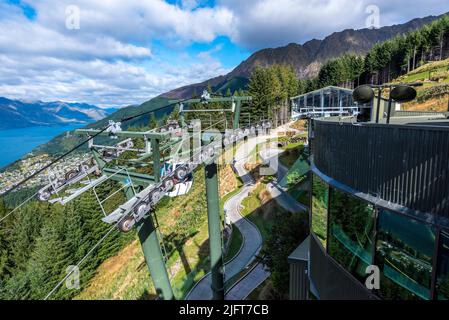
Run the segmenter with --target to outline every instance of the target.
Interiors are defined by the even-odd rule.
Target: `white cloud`
[[[292,42],[303,42],[315,37],[320,38],[345,28],[363,28],[367,16],[365,10],[368,5],[374,4],[380,7],[382,25],[404,22],[412,18],[449,11],[449,3],[445,0],[358,0],[216,0],[215,8],[208,7],[205,0],[177,0],[174,5],[161,0],[96,0],[62,0],[58,1],[40,0],[23,0],[37,11],[33,20],[26,19],[19,7],[0,2],[0,96],[27,99],[81,101],[106,106],[132,104],[145,101],[156,95],[186,84],[202,81],[228,71],[212,55],[222,49],[220,45],[191,57],[180,49],[191,43],[209,43],[221,36],[226,36],[239,45],[252,50],[283,45]],[[80,30],[70,30],[66,28],[66,8],[70,4],[80,8]],[[155,40],[177,51],[180,57],[176,63],[153,51],[151,45]]]
[[[187,43],[191,41],[211,41],[218,35],[221,22],[227,15],[227,11],[217,10],[209,8],[192,11],[182,9],[158,0],[152,0],[143,4],[138,1],[104,1],[100,2],[88,1],[61,1],[57,3],[46,1],[28,1],[31,6],[36,9],[37,15],[33,21],[28,20],[17,7],[0,3],[0,95],[18,99],[79,101],[105,106],[119,106],[144,102],[152,97],[180,86],[201,81],[228,72],[219,62],[210,58],[205,61],[196,61],[187,56],[182,63],[175,66],[164,61],[164,57],[157,57],[158,64],[154,63],[154,56],[150,47],[151,40],[161,37],[165,37]],[[65,6],[73,3],[80,7],[80,30],[69,30],[65,28]],[[218,28],[203,28],[208,24],[214,24],[218,22]]]
[[[217,45],[211,49],[207,51],[203,51],[198,54],[197,57],[204,60],[211,59],[212,59],[212,54],[216,53],[222,50],[223,48],[223,44],[219,44]]]
[[[257,49],[285,45],[291,42],[302,43],[314,38],[322,38],[334,32],[349,28],[366,28],[365,22],[368,16],[365,10],[370,5],[377,5],[380,10],[380,22],[382,26],[406,22],[411,19],[431,15],[438,15],[449,11],[449,2],[445,0],[362,0],[257,0],[250,1],[231,0],[218,0],[218,4],[232,10],[234,16],[231,28],[233,41],[250,49]]]
[[[65,33],[75,33],[79,36],[86,35],[91,33],[109,35],[121,41],[128,41],[146,44],[152,39],[171,39],[176,38],[185,41],[194,41],[209,42],[219,35],[228,34],[229,28],[232,24],[233,14],[231,10],[222,6],[213,8],[201,7],[193,10],[192,5],[196,6],[200,2],[193,1],[183,2],[190,8],[183,8],[177,5],[173,5],[161,0],[149,0],[145,1],[135,0],[124,1],[120,0],[98,1],[84,0],[62,0],[55,3],[50,1],[36,0],[28,0],[30,4],[37,9],[38,13],[37,19],[40,24]],[[80,10],[80,30],[65,30],[65,21],[66,17],[65,10],[68,5],[76,5]]]
[[[124,58],[128,59],[139,58],[151,58],[151,49],[121,42],[105,35],[87,35],[84,37],[71,37],[38,24],[30,22],[24,18],[20,18],[16,20],[11,19],[0,21],[0,30],[5,30],[0,33],[0,48],[5,52],[15,54],[28,54],[33,56],[40,55],[55,57],[74,57],[83,59],[96,58]]]
[[[12,58],[5,55],[0,55],[0,94],[12,98],[53,101],[57,100],[85,102],[102,106],[120,106],[144,102],[150,98],[179,86],[201,81],[229,71],[222,68],[221,63],[197,63],[189,64],[184,67],[177,67],[169,65],[160,65],[159,73],[152,73],[141,66],[121,61],[111,62],[100,60],[81,61],[68,59],[41,57],[31,58],[24,60],[20,58]]]
[[[181,0],[181,4],[182,8],[188,10],[192,10],[198,7],[200,3],[200,1],[198,0]]]

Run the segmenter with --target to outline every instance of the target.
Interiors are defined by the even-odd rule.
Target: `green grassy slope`
[[[417,87],[418,95],[416,100],[402,105],[402,110],[415,111],[428,111],[443,112],[448,111],[449,87],[449,59],[446,60],[427,63],[407,74],[398,78],[394,83],[402,83],[419,82],[424,85],[421,87]]]
[[[215,88],[214,87],[215,91],[222,93],[220,94],[226,94],[229,88],[232,94],[233,93],[242,89],[246,89],[248,82],[249,84],[249,79],[241,77],[236,77],[222,84]]]

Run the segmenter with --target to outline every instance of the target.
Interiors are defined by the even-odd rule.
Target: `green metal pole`
[[[223,265],[222,252],[221,229],[221,224],[219,202],[218,182],[217,171],[217,163],[210,163],[205,166],[206,184],[206,193],[208,213],[208,225],[209,233],[210,251],[211,267],[212,283],[211,287],[213,292],[213,300],[224,300],[224,282]]]
[[[236,103],[236,107],[234,113],[233,125],[233,129],[235,130],[239,128],[239,121],[241,109],[241,102],[242,101],[238,100],[234,103]]]
[[[180,120],[182,128],[183,127],[185,127],[186,126],[185,117],[183,112],[182,111],[179,115]],[[180,110],[181,105],[179,103],[178,106]]]
[[[382,88],[378,88],[377,106],[376,117],[376,123],[379,123],[380,111],[381,102],[382,96]]]
[[[106,164],[106,163],[101,157],[99,151],[95,148],[91,148],[91,152],[93,155],[93,157],[97,164],[100,169],[100,170],[104,168]]]
[[[163,256],[156,229],[153,221],[151,215],[148,215],[137,224],[137,229],[142,248],[147,266],[159,299],[168,300],[174,300],[174,296],[170,281]],[[132,188],[128,187],[125,191],[128,199],[134,197],[134,193]]]
[[[157,294],[159,299],[168,300],[173,300],[174,296],[169,277],[167,272],[166,267],[156,230],[151,216],[150,215],[138,222],[137,228],[138,234],[146,262]]]
[[[386,123],[388,124],[390,123],[392,104],[392,100],[393,102],[391,95],[392,86],[391,88],[390,86],[390,93],[388,103],[387,118]]]
[[[156,183],[160,182],[161,172],[161,165],[160,161],[161,157],[159,143],[160,142],[156,139],[151,138],[151,145],[153,157],[153,175]]]

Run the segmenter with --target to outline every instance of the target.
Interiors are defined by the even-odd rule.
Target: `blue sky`
[[[6,2],[10,4],[14,5],[20,8],[25,16],[29,19],[32,20],[36,17],[36,12],[33,7],[26,3],[19,0],[7,0]]]
[[[202,81],[229,72],[254,52],[262,48],[282,46],[292,42],[303,43],[313,38],[323,38],[333,32],[349,28],[357,29],[366,27],[374,5],[379,14],[379,26],[402,23],[414,18],[443,13],[449,11],[449,2],[445,0],[271,0],[126,0],[0,0],[0,96],[16,99],[49,101],[56,100],[86,102],[107,107],[142,103],[159,94],[181,86]]]

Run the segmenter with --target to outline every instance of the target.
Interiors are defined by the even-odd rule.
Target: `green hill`
[[[446,60],[427,63],[407,74],[398,78],[394,83],[404,83],[419,82],[423,83],[423,87],[417,87],[418,95],[416,101],[401,105],[403,110],[412,111],[424,111],[445,112],[449,110],[449,59]]]
[[[225,94],[229,91],[228,90],[232,93],[239,90],[246,89],[247,85],[249,82],[248,78],[239,77],[235,77],[228,81],[223,84],[221,84],[219,88],[216,89],[216,91],[222,93],[220,94]]]

